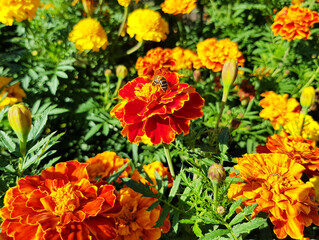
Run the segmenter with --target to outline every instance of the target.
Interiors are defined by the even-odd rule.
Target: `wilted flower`
[[[315,96],[315,89],[312,86],[304,88],[301,94],[300,99],[300,103],[302,107],[307,109],[312,106],[313,102],[314,104]]]
[[[233,118],[235,119],[232,119],[231,124],[232,129],[234,129],[234,130],[238,128],[240,126],[241,122],[241,120],[237,118]]]
[[[160,204],[150,211],[147,210],[157,199],[149,197],[142,197],[142,194],[138,193],[127,187],[123,187],[119,192],[118,199],[121,207],[121,211],[115,215],[116,224],[116,228],[118,233],[116,240],[127,240],[125,239],[136,240],[145,239],[156,240],[160,238],[162,232],[167,233],[170,228],[170,223],[168,215],[163,224],[159,227],[154,228],[159,217],[162,211]]]
[[[273,24],[271,28],[275,35],[275,36],[280,35],[284,39],[289,41],[297,39],[308,39],[310,36],[310,29],[315,23],[319,22],[319,17],[317,12],[306,8],[299,7],[298,5],[288,7],[284,7],[281,11],[277,13]]]
[[[250,102],[255,96],[256,95],[256,91],[253,85],[249,83],[246,79],[243,79],[241,83],[236,87],[238,90],[237,94],[239,98],[240,102],[241,101],[243,106],[244,105],[243,102],[246,101],[246,103]]]
[[[159,42],[165,40],[169,32],[168,23],[163,19],[159,13],[153,10],[149,9],[136,9],[128,16],[127,25],[127,32],[131,38],[135,37],[138,42],[144,41],[152,41]]]
[[[162,10],[164,13],[176,15],[179,14],[189,14],[196,6],[196,1],[198,0],[165,0],[161,5]]]
[[[262,211],[268,213],[271,221],[274,225],[274,231],[278,238],[282,239],[287,237],[287,235],[295,239],[299,239],[303,237],[303,233],[304,227],[308,227],[313,223],[319,226],[318,204],[311,199],[316,195],[310,182],[305,183],[300,179],[305,168],[300,164],[295,161],[284,154],[272,153],[267,154],[246,154],[241,158],[237,158],[238,164],[234,167],[241,173],[235,177],[242,178],[245,182],[231,183],[228,193],[228,197],[235,200],[242,198],[246,199],[241,204],[248,205],[259,203],[253,211],[253,217],[258,213]]]
[[[203,66],[215,72],[218,72],[222,70],[223,66],[228,59],[232,59],[237,60],[239,66],[243,66],[245,61],[242,52],[239,51],[237,43],[233,42],[228,39],[223,39],[218,41],[214,38],[209,38],[197,44],[197,52],[199,60],[194,63],[194,68],[199,68]]]
[[[88,159],[86,163],[88,164],[87,169],[90,181],[93,181],[96,177],[100,176],[100,179],[106,179],[116,172],[130,160],[126,158],[125,159],[117,155],[115,152],[105,151],[105,152],[98,154],[97,155],[93,157]],[[121,177],[128,177],[128,176],[131,171],[131,167],[129,164],[124,171],[120,176]]]
[[[69,40],[75,43],[75,47],[80,51],[88,50],[92,50],[98,52],[101,47],[104,51],[108,45],[108,41],[107,36],[103,28],[100,23],[96,19],[90,18],[85,18],[87,19],[83,19],[75,25],[69,35]]]
[[[175,61],[172,55],[172,50],[170,49],[163,49],[160,47],[156,47],[158,48],[150,49],[146,54],[146,56],[138,58],[136,64],[135,68],[137,69],[139,77],[140,76],[146,76],[152,79],[157,72],[161,72],[161,74],[165,74],[167,72],[171,71],[172,69],[175,65]]]
[[[8,105],[12,105],[18,102],[22,102],[22,98],[26,97],[26,95],[24,91],[20,86],[20,82],[10,86],[6,86],[12,81],[12,78],[4,77],[0,77],[0,89],[2,89],[1,93],[0,94],[0,99],[3,99],[1,102],[0,103],[0,109],[2,109],[6,106]],[[4,94],[6,97],[3,100]]]
[[[192,86],[184,83],[179,83],[179,78],[177,74],[173,73],[168,73],[164,75],[167,82],[167,89],[165,92],[157,86],[154,86],[147,78],[139,77],[128,83],[119,91],[119,97],[122,101],[115,106],[110,115],[114,116],[120,120],[123,127],[122,136],[128,136],[128,141],[135,143],[139,143],[142,137],[146,134],[154,144],[166,143],[168,144],[175,140],[175,134],[189,134],[190,119],[197,119],[203,115],[202,108],[204,104],[204,100],[195,90]]]
[[[213,183],[218,183],[222,182],[225,178],[226,176],[224,168],[221,164],[213,163],[210,167],[208,171],[208,177],[211,179]]]
[[[19,138],[20,142],[26,142],[31,128],[31,113],[28,107],[27,107],[23,104],[16,104],[11,107],[8,112],[8,120],[10,125]]]
[[[175,65],[171,67],[172,72],[173,71],[177,71],[181,69],[193,69],[193,66],[194,62],[198,60],[198,58],[197,54],[193,51],[189,49],[185,49],[180,47],[176,47],[172,49],[172,57],[175,61]]]
[[[30,21],[35,17],[37,9],[40,5],[40,0],[0,0],[0,22],[6,25],[12,26],[14,20],[20,22],[21,22],[27,19]]]
[[[110,212],[114,212],[113,208],[116,200],[115,187],[111,185],[101,183],[97,185],[90,183],[86,169],[87,164],[74,161],[70,161],[65,163],[59,163],[54,167],[50,167],[40,173],[41,175],[26,176],[18,181],[18,186],[9,189],[5,195],[4,206],[0,211],[3,221],[1,226],[2,232],[16,240],[37,239],[70,239],[71,236],[77,236],[82,239],[115,239],[117,235],[115,228],[115,224],[114,219],[110,217]]]

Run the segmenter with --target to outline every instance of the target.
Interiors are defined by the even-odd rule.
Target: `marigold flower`
[[[22,102],[22,98],[26,97],[26,95],[23,89],[21,88],[20,87],[20,82],[10,86],[6,86],[12,81],[13,78],[4,77],[0,77],[0,89],[2,89],[1,93],[0,94],[0,99],[2,99],[6,94],[6,96],[0,103],[0,109],[2,109],[6,106],[15,104],[19,102]]]
[[[80,51],[88,50],[92,50],[98,52],[101,47],[104,51],[108,45],[108,41],[107,36],[103,28],[100,23],[96,19],[90,18],[85,18],[87,19],[83,19],[75,25],[69,35],[69,40],[75,43],[75,47]]]
[[[161,7],[163,12],[169,14],[177,15],[180,14],[189,14],[196,6],[196,1],[198,0],[166,0],[160,5]]]
[[[253,85],[248,82],[247,79],[243,79],[239,86],[236,88],[238,88],[238,92],[237,94],[239,98],[243,105],[244,101],[248,102],[252,101],[252,100],[255,96],[256,95],[256,91]]]
[[[260,112],[259,116],[265,119],[269,119],[272,125],[275,130],[279,130],[280,126],[284,126],[288,121],[294,117],[295,117],[295,113],[299,113],[301,109],[301,108],[297,100],[293,98],[288,98],[288,94],[280,95],[279,95],[272,91],[267,91],[269,92],[262,93],[261,96],[266,97],[260,101],[259,105],[263,108],[265,108]]]
[[[196,61],[198,61],[198,57],[196,53],[193,51],[189,49],[185,49],[180,47],[176,47],[172,49],[172,51],[171,55],[175,62],[175,65],[171,67],[172,72],[173,71],[177,71],[181,69],[193,69],[193,63]]]
[[[97,178],[96,177],[100,176],[100,179],[106,179],[116,172],[124,165],[128,162],[131,161],[127,158],[123,158],[117,155],[115,152],[105,151],[105,152],[98,154],[95,156],[87,160],[87,165],[88,163],[87,170],[90,181],[92,181]],[[120,176],[121,177],[128,177],[128,176],[131,171],[131,167],[129,164],[124,171]]]
[[[40,0],[0,0],[0,22],[6,25],[10,26],[12,25],[14,20],[20,22],[21,22],[27,19],[30,21],[35,17],[37,9],[40,5]]]
[[[162,226],[155,228],[154,227],[163,209],[159,205],[151,211],[146,210],[158,199],[147,197],[142,197],[142,194],[138,193],[127,187],[124,187],[119,191],[118,200],[121,206],[121,211],[115,215],[116,224],[117,228],[118,236],[115,240],[124,240],[128,239],[133,240],[148,239],[155,240],[161,238],[161,232],[166,233],[170,230],[170,222],[168,216],[166,218]]]
[[[294,5],[300,5],[305,1],[303,0],[292,0],[291,4]]]
[[[110,217],[110,212],[114,212],[113,208],[116,200],[115,188],[111,185],[101,183],[97,185],[90,183],[86,169],[87,164],[74,161],[59,163],[54,167],[50,167],[43,171],[40,175],[26,176],[18,181],[18,186],[9,189],[6,194],[4,200],[4,207],[0,210],[0,214],[3,219],[1,227],[2,232],[16,240],[35,239],[68,239],[72,238],[91,239],[115,239],[116,235],[114,219]]]
[[[127,25],[127,32],[131,38],[135,37],[138,42],[144,41],[152,41],[159,42],[165,40],[167,36],[166,36],[169,32],[168,23],[163,19],[159,13],[153,10],[149,9],[136,9],[128,16]]]
[[[128,83],[119,91],[119,97],[122,101],[114,107],[111,112],[111,116],[114,116],[120,120],[123,127],[122,136],[128,136],[128,140],[133,143],[139,143],[142,136],[147,135],[153,144],[159,144],[163,142],[168,144],[175,140],[175,134],[189,134],[190,119],[196,119],[204,115],[202,109],[204,104],[204,100],[195,90],[192,86],[184,83],[180,83],[177,74],[173,73],[168,73],[164,75],[167,82],[167,90],[163,91],[160,87],[151,83],[147,78],[139,77]]]
[[[315,23],[319,22],[319,16],[317,12],[306,8],[303,8],[297,5],[288,7],[284,7],[281,11],[276,14],[273,25],[271,27],[272,31],[274,32],[275,36],[280,35],[284,39],[289,41],[297,39],[308,39],[310,36],[310,29]]]
[[[175,65],[175,61],[172,55],[172,50],[170,49],[163,49],[160,47],[156,47],[158,48],[150,49],[146,54],[146,56],[138,58],[136,64],[135,68],[137,69],[139,77],[140,76],[146,76],[150,78],[151,79],[154,77],[155,73],[160,72],[163,74],[172,70]]]
[[[318,203],[319,201],[319,176],[315,176],[311,178],[310,177],[309,181],[313,186],[315,190],[315,199]]]
[[[221,71],[226,61],[230,59],[237,60],[239,66],[243,66],[245,61],[242,52],[239,51],[237,43],[233,42],[228,39],[223,39],[218,41],[214,38],[209,38],[197,44],[197,52],[199,60],[194,63],[194,68],[199,68],[203,66],[209,69],[212,69],[212,71],[217,72]]]
[[[298,239],[302,238],[304,227],[308,227],[313,223],[319,226],[318,204],[311,199],[316,195],[310,182],[304,183],[300,179],[305,168],[284,154],[272,153],[267,154],[246,154],[241,158],[237,158],[237,164],[235,167],[240,173],[237,177],[242,179],[246,182],[232,183],[229,188],[228,197],[236,200],[242,198],[246,198],[241,204],[248,205],[259,203],[253,212],[253,216],[262,211],[268,213],[271,221],[274,225],[274,231],[279,239],[286,238],[288,234],[291,238]]]

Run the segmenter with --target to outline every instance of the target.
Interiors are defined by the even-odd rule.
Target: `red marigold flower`
[[[237,95],[239,96],[239,99],[241,102],[244,101],[250,102],[255,96],[256,95],[256,91],[253,85],[249,83],[247,83],[249,82],[245,79],[244,78],[239,86],[239,87]]]
[[[274,231],[279,239],[286,238],[288,234],[291,238],[298,239],[302,238],[304,227],[308,227],[313,223],[319,226],[318,204],[312,200],[315,196],[314,190],[310,182],[305,183],[300,179],[305,168],[300,164],[296,162],[284,154],[271,153],[267,154],[246,154],[241,158],[237,158],[237,164],[235,167],[240,173],[237,177],[242,179],[246,182],[232,183],[228,192],[228,197],[236,200],[242,198],[246,199],[242,203],[247,206],[255,203],[259,203],[253,212],[253,217],[258,213],[262,211],[268,213],[271,221],[274,225]]]
[[[167,216],[164,222],[160,227],[154,228],[159,217],[162,211],[161,205],[156,206],[153,210],[149,211],[147,210],[157,199],[149,197],[142,197],[142,194],[138,193],[127,187],[125,187],[120,190],[118,197],[118,200],[121,206],[121,211],[115,215],[116,225],[118,236],[115,240],[136,240],[145,239],[156,240],[161,237],[161,232],[166,233],[170,230],[170,225],[169,216]]]
[[[114,212],[114,205],[116,200],[115,189],[112,185],[104,184],[95,185],[90,183],[86,169],[87,164],[74,161],[70,161],[65,163],[59,163],[54,167],[50,167],[43,171],[40,175],[26,176],[18,181],[18,186],[9,189],[6,194],[4,200],[4,207],[0,210],[0,214],[3,219],[1,227],[2,232],[16,240],[37,239],[41,240],[64,239],[115,239],[117,235],[115,229],[115,223],[113,218],[110,218],[110,212]]]
[[[93,181],[96,177],[100,176],[100,179],[105,179],[111,176],[113,174],[112,173],[116,172],[124,165],[128,162],[131,161],[127,158],[123,159],[122,157],[118,156],[115,152],[105,151],[105,152],[98,154],[97,155],[93,157],[88,159],[87,162],[88,163],[87,170],[89,177],[90,181]],[[128,176],[131,171],[131,167],[129,164],[124,171],[120,176],[121,177],[128,177]]]
[[[164,75],[167,82],[167,90],[165,91],[156,85],[154,86],[147,78],[139,77],[128,83],[119,91],[121,102],[114,107],[111,112],[111,116],[114,116],[120,120],[123,127],[122,133],[123,137],[127,135],[130,142],[137,143],[141,142],[141,137],[146,134],[150,139],[153,144],[159,144],[163,142],[168,144],[175,140],[175,134],[189,134],[190,120],[200,118],[203,114],[202,108],[204,105],[204,100],[195,90],[195,88],[185,83],[179,83],[179,79],[177,73],[168,73]]]
[[[233,42],[228,39],[223,39],[218,41],[214,38],[209,38],[197,44],[197,48],[198,60],[194,62],[194,68],[198,69],[203,66],[215,72],[218,72],[222,70],[223,66],[227,60],[232,59],[236,60],[238,62],[238,66],[243,66],[245,61],[245,60],[241,51],[239,51],[237,43]]]
[[[319,175],[319,148],[315,148],[316,142],[311,140],[307,140],[299,136],[290,136],[284,137],[276,134],[267,138],[267,142],[265,147],[259,145],[256,150],[259,153],[269,152],[286,154],[290,158],[301,164],[306,168],[306,172],[308,176]]]
[[[175,66],[175,61],[172,55],[172,50],[170,49],[162,49],[161,47],[157,47],[148,51],[144,57],[139,57],[137,60],[135,68],[137,69],[139,77],[140,76],[148,76],[151,80],[158,71],[160,71],[162,75],[172,70],[171,68]]]
[[[297,5],[288,7],[284,7],[281,11],[276,14],[273,25],[271,27],[272,31],[274,32],[275,36],[280,35],[284,39],[289,41],[297,39],[308,39],[310,36],[310,29],[315,23],[319,22],[319,16],[317,12],[306,8],[303,8]]]

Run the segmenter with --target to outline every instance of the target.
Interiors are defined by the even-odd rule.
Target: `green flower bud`
[[[118,65],[116,68],[116,75],[118,78],[122,78],[123,79],[127,76],[128,72],[127,68],[123,65]]]
[[[208,176],[212,181],[214,183],[218,183],[222,182],[225,178],[226,176],[225,171],[222,165],[221,164],[213,163],[210,167],[208,171]]]
[[[238,70],[238,65],[236,60],[231,59],[227,61],[226,62],[223,67],[222,72],[222,81],[224,88],[230,88],[234,82],[237,76]]]
[[[223,215],[225,212],[225,208],[224,207],[220,205],[220,206],[217,207],[216,211],[219,215]]]
[[[18,137],[21,143],[22,142],[26,142],[31,128],[31,113],[28,107],[27,107],[23,104],[16,104],[11,107],[8,112],[8,117],[9,123],[12,128]]]
[[[308,108],[312,106],[315,100],[315,89],[312,87],[307,87],[305,88],[304,88],[301,94],[300,99],[300,103],[303,108]]]

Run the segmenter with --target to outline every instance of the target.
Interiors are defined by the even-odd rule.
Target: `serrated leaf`
[[[253,230],[260,227],[261,226],[265,224],[267,224],[266,219],[260,218],[254,218],[249,222],[236,225],[232,227],[233,232],[237,234],[248,233],[249,233]]]
[[[147,208],[147,211],[151,211],[155,208],[160,204],[160,201],[157,201],[153,203]]]
[[[69,65],[59,65],[57,68],[58,70],[63,71],[69,71],[67,70],[71,71],[74,70],[74,67]]]
[[[2,121],[5,114],[6,113],[8,112],[9,106],[6,106],[1,110],[0,115],[0,123]]]
[[[198,237],[202,237],[203,235],[201,230],[198,224],[199,223],[195,223],[193,226],[192,231],[193,229],[194,234]]]
[[[33,142],[37,140],[40,136],[46,124],[47,120],[47,114],[44,114],[37,119],[36,119],[32,125],[30,132],[28,136],[28,140],[32,140]]]
[[[31,153],[37,150],[43,146],[44,144],[48,143],[50,139],[56,132],[52,132],[52,133],[44,138],[43,138],[29,149],[28,152],[29,153]]]
[[[89,99],[84,103],[80,104],[80,105],[76,111],[76,113],[82,113],[86,112],[90,110],[98,107],[98,103],[97,103],[91,98]]]
[[[227,229],[219,229],[212,231],[206,234],[201,238],[199,239],[202,240],[210,240],[215,239],[220,236],[230,233],[231,232]]]
[[[16,146],[15,144],[11,139],[5,132],[0,130],[0,139],[4,147],[8,149],[8,151],[12,153],[13,152],[15,151]]]
[[[243,221],[241,220],[244,220],[245,216],[246,215],[242,212],[241,212],[236,215],[235,216],[231,221],[229,224],[231,226],[236,224]]]
[[[125,185],[126,185],[135,191],[142,194],[143,196],[147,197],[151,197],[156,198],[157,196],[152,191],[149,187],[148,185],[144,185],[143,183],[137,182],[129,178],[121,178],[121,179]]]
[[[31,113],[32,111],[32,114],[38,113],[37,112],[41,103],[41,100],[37,100],[33,105],[32,108]]]
[[[56,108],[52,110],[49,112],[49,115],[56,115],[64,113],[70,111],[68,109],[64,108]]]
[[[256,207],[257,205],[257,203],[254,203],[254,204],[247,206],[244,208],[243,213],[246,215],[250,215]]]
[[[59,81],[56,75],[53,75],[50,81],[48,82],[47,83],[47,84],[49,88],[51,93],[54,95],[56,94],[57,88],[59,84]]]
[[[169,213],[169,211],[170,209],[168,205],[164,205],[163,210],[161,213],[159,218],[157,222],[156,221],[156,225],[152,228],[156,228],[161,226],[161,224],[162,226],[164,222]]]
[[[182,176],[178,175],[173,182],[173,185],[169,193],[168,199],[169,203],[175,196],[179,188],[181,180],[181,177]]]
[[[236,209],[237,209],[238,205],[239,207],[240,205],[243,200],[244,199],[238,199],[238,200],[234,202],[231,206],[229,210],[229,213],[225,216],[225,220],[227,220],[234,214]]]
[[[110,176],[107,180],[108,183],[111,183],[119,178],[121,174],[125,171],[126,167],[128,166],[130,162],[127,162],[127,163],[122,166],[122,167],[118,169],[118,171]]]
[[[65,72],[61,71],[56,71],[56,75],[61,78],[67,79],[68,77],[68,76]]]
[[[173,232],[176,233],[178,232],[179,222],[179,218],[180,214],[179,212],[175,212],[173,215],[172,224]]]
[[[102,126],[102,124],[98,124],[94,126],[93,126],[85,136],[84,139],[85,141],[89,139],[90,138],[99,131]]]
[[[38,77],[38,75],[31,67],[28,71],[29,74],[33,80],[36,80]]]

